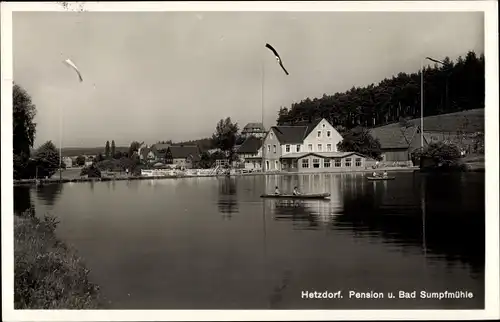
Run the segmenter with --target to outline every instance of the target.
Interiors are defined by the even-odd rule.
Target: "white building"
[[[345,153],[339,153],[337,149],[337,144],[341,142],[343,138],[338,132],[325,118],[308,123],[303,123],[290,126],[272,126],[264,141],[264,149],[263,154],[265,171],[279,171],[283,170],[292,171],[301,171],[314,170],[333,167],[337,160],[346,157]],[[358,159],[363,156],[356,155],[354,164],[359,165]],[[349,167],[351,163],[346,163]]]

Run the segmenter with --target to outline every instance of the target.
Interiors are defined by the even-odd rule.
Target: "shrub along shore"
[[[58,240],[55,234],[57,223],[54,217],[47,216],[43,219],[35,218],[33,209],[21,215],[14,215],[14,258],[15,264],[14,277],[14,309],[94,309],[103,308],[103,303],[100,299],[98,286],[90,282],[88,277],[89,271],[84,265],[81,259],[74,250]]]

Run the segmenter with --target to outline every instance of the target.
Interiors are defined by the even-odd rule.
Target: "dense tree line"
[[[39,178],[50,177],[60,168],[65,168],[64,162],[60,162],[59,152],[56,147],[51,141],[47,141],[32,153],[36,132],[36,123],[33,121],[36,114],[36,107],[27,91],[17,84],[14,83],[13,88],[13,175],[14,179],[24,179],[37,177]]]
[[[363,87],[353,87],[348,91],[331,95],[324,94],[321,98],[307,98],[298,103],[293,103],[290,109],[284,107],[280,108],[277,121],[278,125],[293,124],[297,122],[310,120],[320,117],[324,117],[336,126],[343,126],[349,129],[357,126],[370,127],[379,126],[399,121],[404,119],[420,117],[421,71],[412,74],[400,73],[396,76],[382,80],[378,85],[373,84]],[[485,102],[485,62],[483,53],[479,57],[472,50],[464,57],[459,57],[455,63],[447,57],[442,60],[445,64],[435,64],[424,68],[424,116],[428,116],[471,109],[484,108]]]

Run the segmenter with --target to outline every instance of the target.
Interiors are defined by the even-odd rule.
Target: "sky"
[[[280,106],[290,107],[293,102],[348,90],[353,86],[365,86],[401,72],[419,71],[421,58],[427,55],[440,60],[447,56],[454,59],[469,52],[484,53],[484,13],[454,12],[245,12],[234,12],[13,12],[13,63],[14,81],[27,90],[37,108],[35,148],[51,139],[58,147],[61,134],[63,147],[92,147],[104,145],[106,141],[115,140],[117,146],[127,146],[134,140],[151,144],[163,140],[183,141],[211,136],[220,118],[230,117],[242,127],[249,122],[261,122],[264,103],[264,126],[274,126]],[[277,49],[290,76],[285,75],[269,50],[264,47],[267,42]],[[69,57],[81,71],[84,81],[80,83],[75,72],[61,62]]]

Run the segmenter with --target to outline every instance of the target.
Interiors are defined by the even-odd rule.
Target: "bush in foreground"
[[[54,232],[58,222],[52,217],[45,217],[42,221],[28,212],[21,216],[14,215],[14,258],[15,262],[14,297],[14,309],[96,309],[102,307],[99,298],[99,287],[89,282],[88,276],[89,272],[84,266],[81,260],[72,249],[67,247],[57,239]]]
[[[413,156],[417,159],[422,158],[421,168],[425,170],[434,171],[467,171],[467,167],[462,160],[459,148],[453,144],[448,144],[441,142],[432,142],[422,151],[416,151]]]

